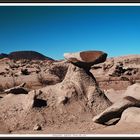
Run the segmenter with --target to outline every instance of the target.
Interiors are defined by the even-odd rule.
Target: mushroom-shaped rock
[[[91,66],[95,64],[101,63],[105,61],[107,57],[107,54],[101,51],[81,51],[83,52],[69,53],[64,53],[64,55],[65,59],[66,59],[75,65],[82,68],[86,69],[90,69]]]
[[[47,86],[41,89],[42,93],[42,94],[37,97],[41,99],[47,101],[47,106],[56,108],[56,112],[57,110],[60,114],[64,112],[67,113],[65,112],[72,114],[72,115],[79,114],[79,115],[83,112],[89,112],[93,115],[96,115],[100,113],[104,110],[111,105],[111,103],[104,93],[99,87],[95,80],[94,76],[91,74],[89,73],[88,75],[87,72],[82,68],[80,68],[70,63],[68,68],[67,72],[63,81],[55,85]],[[76,105],[76,109],[75,107]]]

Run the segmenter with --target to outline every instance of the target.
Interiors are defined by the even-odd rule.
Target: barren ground
[[[92,120],[93,116],[90,114],[83,112],[83,116],[78,116],[79,118],[78,119],[72,118],[70,120],[66,120],[63,118],[64,120],[56,123],[52,121],[49,123],[47,122],[42,128],[42,130],[37,131],[33,130],[33,125],[30,126],[32,127],[23,128],[19,127],[19,129],[15,129],[11,130],[4,124],[2,120],[0,120],[0,133],[3,134],[139,134],[140,132],[140,127],[139,123],[119,123],[115,125],[109,126],[107,126],[95,123]],[[0,97],[0,101],[8,95],[3,92],[3,90],[25,82],[28,84],[25,86],[31,90],[36,89],[40,89],[47,86],[54,85],[61,82],[62,80],[57,75],[48,73],[48,72],[49,71],[45,70],[50,68],[49,64],[44,65],[36,63],[32,64],[33,67],[29,67],[32,65],[28,65],[28,67],[26,67],[28,63],[25,64],[24,67],[29,69],[28,70],[32,72],[28,75],[24,75],[20,74],[20,71],[23,66],[19,66],[18,68],[12,68],[14,69],[9,68],[8,62],[2,61],[0,63]],[[127,56],[128,57],[119,57],[114,59],[116,64],[119,60],[119,62],[125,62],[125,68],[135,68],[139,71],[131,75],[132,70],[128,71],[120,76],[116,76],[116,77],[109,76],[110,73],[114,71],[114,67],[111,67],[107,69],[107,70],[103,72],[102,68],[93,68],[91,71],[95,77],[100,86],[101,90],[105,91],[105,93],[109,100],[114,103],[115,102],[120,99],[123,95],[128,86],[132,84],[132,82],[139,82],[139,73],[140,61],[138,61],[139,57],[140,56],[135,56],[131,57]],[[48,85],[43,85],[38,78],[38,74],[34,71],[38,70],[38,69],[36,65],[40,66],[43,77],[43,78],[47,78],[45,79],[52,82],[46,84]],[[105,64],[110,66],[111,65],[111,61],[109,58]],[[11,70],[14,74],[18,74],[16,76],[12,76],[10,72]],[[26,123],[30,123],[30,119],[26,118]],[[32,118],[36,117],[34,113],[32,113]],[[125,77],[129,79],[125,80],[121,77]],[[77,104],[75,102],[75,109],[77,108]],[[56,119],[58,117],[56,116],[51,116]],[[10,102],[6,102],[8,103],[4,103],[4,105],[6,104],[10,104]],[[5,69],[9,69],[7,73]],[[14,122],[7,122],[12,124]],[[19,100],[23,100],[20,97]],[[9,100],[13,98],[12,96]],[[102,64],[98,66],[102,66]],[[2,107],[5,108],[5,106]]]

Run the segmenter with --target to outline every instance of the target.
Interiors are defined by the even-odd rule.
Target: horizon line
[[[51,58],[55,60],[62,60],[66,58],[62,55],[62,57],[60,58],[56,58],[52,57],[49,55],[47,55],[47,54],[40,51],[32,50],[14,50],[16,51],[6,52],[8,53],[2,52],[0,52],[0,54],[4,54],[8,55],[13,52],[27,51],[30,51],[39,53],[47,57]],[[140,56],[140,52],[139,54],[133,54],[135,53],[130,54],[126,54],[114,55],[108,55],[110,54],[106,52],[104,53],[107,53],[107,58],[113,58],[122,57],[133,56],[137,55],[135,56]],[[80,51],[74,51],[77,52],[82,52]],[[86,51],[86,50],[85,49],[85,51]],[[89,51],[90,51],[90,50],[89,49]],[[93,49],[93,51],[94,51],[94,50]],[[98,50],[97,49],[97,51],[98,51]],[[99,49],[99,51],[100,51],[100,50]],[[72,51],[72,53],[73,53],[73,52]],[[63,52],[63,54],[64,54],[64,53]]]

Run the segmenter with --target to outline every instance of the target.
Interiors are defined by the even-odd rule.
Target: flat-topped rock
[[[81,51],[83,52],[69,53],[64,53],[64,55],[65,59],[66,59],[70,62],[79,67],[85,68],[86,69],[90,69],[91,66],[95,64],[101,63],[105,61],[106,61],[107,55],[105,52],[99,51]]]

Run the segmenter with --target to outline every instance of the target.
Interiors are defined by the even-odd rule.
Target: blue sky
[[[108,57],[118,56],[132,54],[140,54],[140,6],[30,6],[0,6],[0,53],[8,53],[12,51],[25,50],[32,50],[37,51],[55,59],[63,59],[63,52],[72,52],[88,50],[100,50],[104,51],[108,53]]]

